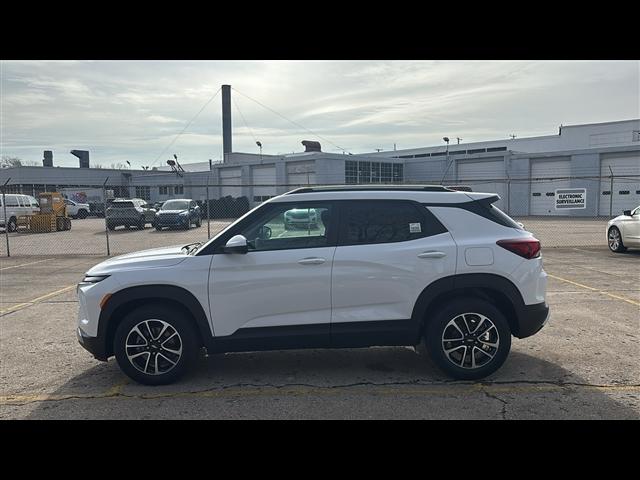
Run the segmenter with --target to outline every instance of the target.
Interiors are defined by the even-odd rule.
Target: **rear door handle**
[[[427,251],[429,252],[424,252],[418,255],[418,258],[442,258],[446,256],[446,253],[438,251]]]
[[[304,258],[298,261],[299,264],[304,265],[316,265],[325,263],[326,259],[325,258],[317,257],[307,257],[309,258]]]

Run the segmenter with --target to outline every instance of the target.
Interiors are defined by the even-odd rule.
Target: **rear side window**
[[[400,201],[374,201],[369,200],[348,202],[341,205],[339,237],[339,245],[353,245],[390,243],[408,241],[445,232],[447,231],[434,216],[425,209],[410,202]]]
[[[15,207],[19,206],[18,201],[18,199],[16,195],[7,195],[6,198],[6,205],[9,207]]]
[[[128,201],[125,201],[121,202],[112,202],[111,206],[114,208],[130,208],[134,206],[133,202]]]

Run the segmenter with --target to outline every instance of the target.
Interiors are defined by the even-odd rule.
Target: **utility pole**
[[[447,174],[448,170],[450,166],[449,161],[449,141],[450,141],[448,137],[443,137],[443,139],[446,143],[447,144],[446,151],[446,168],[443,176],[441,181],[441,185],[442,185]]]

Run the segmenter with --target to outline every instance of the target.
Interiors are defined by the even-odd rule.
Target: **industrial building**
[[[328,184],[431,183],[450,185],[468,185],[475,191],[495,192],[501,196],[499,206],[513,216],[548,215],[587,216],[608,216],[640,205],[640,119],[559,127],[557,134],[525,138],[512,138],[470,143],[448,144],[405,150],[384,151],[354,155],[325,153],[318,142],[303,142],[305,152],[283,155],[268,155],[233,152],[228,89],[223,88],[223,129],[224,161],[220,163],[205,162],[183,165],[184,171],[160,170],[118,170],[90,168],[89,156],[75,154],[80,160],[79,168],[55,167],[51,155],[46,154],[43,167],[24,166],[0,170],[0,184],[11,178],[7,191],[35,194],[41,191],[71,187],[102,188],[104,182],[118,196],[135,196],[155,202],[179,196],[203,200],[208,196],[213,199],[227,196],[248,198],[252,205],[301,185]],[[584,188],[584,203],[582,208],[564,210],[556,208],[556,190]]]

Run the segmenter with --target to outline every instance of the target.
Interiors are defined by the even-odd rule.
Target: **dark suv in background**
[[[114,230],[118,226],[124,226],[127,228],[134,226],[140,229],[144,229],[147,223],[154,225],[156,210],[149,205],[144,199],[137,198],[131,199],[114,199],[110,204],[106,210],[106,220],[107,226],[110,230]]]
[[[193,223],[197,227],[201,227],[201,209],[193,199],[172,199],[165,202],[155,215],[155,227],[159,232],[163,227],[189,229]]]

